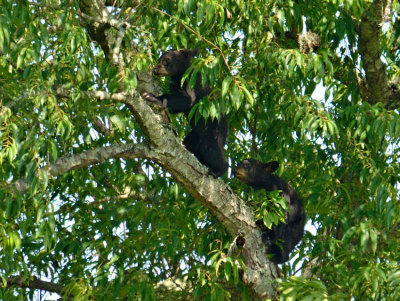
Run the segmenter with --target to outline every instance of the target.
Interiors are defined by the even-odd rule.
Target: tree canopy
[[[52,298],[83,300],[266,300],[396,300],[400,298],[399,233],[400,115],[400,29],[398,1],[380,0],[251,0],[159,0],[76,0],[12,1],[0,0],[0,277],[0,300]],[[142,99],[143,92],[159,95],[168,89],[168,79],[154,77],[151,71],[163,50],[172,49],[200,49],[185,77],[193,87],[198,74],[212,89],[211,94],[193,107],[190,116],[218,119],[224,114],[229,120],[229,134],[225,154],[232,168],[245,158],[280,162],[278,173],[297,191],[305,205],[308,223],[303,239],[292,253],[290,261],[278,267],[268,260],[256,220],[262,219],[270,225],[282,219],[283,211],[274,201],[274,194],[267,199],[264,191],[254,191],[228,173],[217,179],[180,143],[190,127],[187,118],[181,114],[172,115]],[[244,238],[244,245],[232,253],[236,237]]]

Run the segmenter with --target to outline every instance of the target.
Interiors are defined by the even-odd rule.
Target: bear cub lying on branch
[[[208,85],[204,86],[201,85],[200,75],[198,74],[195,86],[192,90],[186,80],[181,87],[182,77],[189,67],[194,56],[198,54],[198,50],[189,50],[183,49],[179,51],[175,50],[169,50],[163,53],[153,71],[155,75],[164,76],[170,76],[170,93],[157,97],[146,92],[143,96],[146,100],[153,102],[165,108],[166,107],[173,113],[184,113],[187,117],[191,109],[198,101],[210,93],[210,89]],[[183,143],[188,150],[194,154],[201,163],[207,166],[215,177],[219,177],[226,172],[228,165],[223,153],[223,149],[226,142],[227,134],[227,118],[221,117],[220,121],[200,118],[196,124],[194,116],[190,121],[191,130],[184,139]]]
[[[285,263],[289,258],[289,254],[303,237],[305,222],[305,211],[301,200],[293,189],[285,180],[278,176],[271,174],[278,169],[279,164],[276,160],[268,163],[263,163],[253,159],[247,159],[238,164],[232,171],[236,178],[256,189],[265,189],[267,192],[275,190],[282,190],[281,195],[287,200],[289,207],[289,211],[285,213],[285,222],[272,227],[272,229],[268,229],[261,220],[256,223],[262,230],[262,241],[267,244],[267,254],[272,254],[271,261],[275,263]]]

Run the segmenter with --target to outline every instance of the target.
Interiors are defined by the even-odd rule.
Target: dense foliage
[[[198,48],[200,52],[187,76],[193,85],[199,71],[203,81],[210,84],[213,93],[193,108],[191,114],[210,118],[229,117],[229,134],[226,155],[233,167],[244,158],[253,157],[265,162],[275,160],[281,163],[278,173],[294,187],[303,200],[309,222],[304,238],[292,254],[292,260],[282,265],[282,278],[276,282],[277,295],[269,297],[285,300],[396,300],[400,297],[399,234],[400,114],[399,57],[400,29],[398,1],[326,0],[289,0],[123,1],[79,0],[11,1],[0,0],[0,277],[0,300],[34,299],[51,293],[68,294],[79,300],[119,300],[125,298],[142,300],[183,299],[221,300],[258,298],[241,278],[243,263],[227,255],[232,238],[218,219],[181,185],[182,179],[174,177],[162,167],[169,162],[145,159],[147,155],[132,157],[118,155],[102,160],[105,148],[112,145],[147,144],[150,132],[127,105],[109,98],[94,97],[89,91],[156,93],[168,88],[168,80],[151,78],[148,73],[164,49]],[[270,224],[282,218],[282,208],[265,200],[265,192],[254,192],[229,174],[220,178],[245,200],[253,200],[251,207],[257,218],[263,218]],[[185,116],[171,115],[171,127],[181,139],[188,130]],[[66,160],[99,149],[98,160],[73,165]]]

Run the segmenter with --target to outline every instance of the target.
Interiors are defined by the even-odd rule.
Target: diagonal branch
[[[183,188],[205,207],[221,222],[232,237],[241,236],[245,241],[242,254],[247,269],[244,275],[244,280],[258,298],[273,297],[276,293],[273,279],[278,278],[280,274],[279,269],[276,265],[269,263],[266,256],[265,247],[262,242],[261,233],[255,223],[252,212],[245,204],[231,189],[226,183],[209,175],[208,169],[204,166],[184,147],[171,128],[164,124],[160,115],[154,113],[150,106],[135,91],[131,94],[119,93],[111,94],[99,91],[87,92],[88,97],[100,100],[107,99],[124,103],[130,110],[149,139],[150,145],[143,155],[161,165],[165,171],[169,172]],[[128,158],[136,158],[139,154],[135,151],[125,151],[121,157]],[[55,90],[67,96],[69,92],[60,88]]]
[[[123,101],[130,109],[153,145],[155,145],[155,161],[173,176],[191,195],[211,212],[224,226],[233,237],[240,236],[244,238],[243,258],[246,265],[246,271],[244,275],[244,280],[257,298],[274,297],[276,292],[273,279],[279,277],[279,268],[275,265],[269,264],[261,238],[261,233],[255,224],[252,212],[245,204],[231,189],[226,183],[209,175],[207,170],[180,142],[170,128],[163,125],[159,116],[155,114],[139,95],[134,94]]]
[[[76,169],[102,163],[112,158],[122,158],[127,156],[131,156],[143,158],[152,158],[153,155],[151,150],[147,144],[128,144],[124,145],[114,145],[96,148],[82,153],[58,158],[55,163],[50,163],[42,169],[45,170],[49,179],[70,171]],[[30,186],[24,177],[11,184],[20,194],[26,193]]]
[[[150,106],[141,97],[138,90],[128,93],[120,93],[110,94],[103,92],[88,92],[89,97],[101,100],[106,98],[116,102],[124,103],[128,107],[148,139],[149,143],[147,157],[162,166],[164,170],[170,173],[182,187],[211,212],[224,226],[228,232],[234,237],[238,236],[242,237],[244,242],[242,256],[247,269],[243,275],[243,280],[249,287],[255,299],[259,300],[276,297],[277,291],[274,279],[280,276],[279,268],[268,261],[264,243],[262,242],[260,229],[256,226],[252,212],[246,205],[231,189],[226,183],[209,175],[208,169],[197,160],[194,155],[186,149],[170,127],[163,122],[161,116],[154,113]],[[104,1],[79,0],[79,4],[83,12],[93,17],[98,15],[107,14],[104,5]],[[104,48],[103,38],[108,38],[104,35],[107,28],[96,27],[96,22],[85,19],[88,31],[92,38]],[[124,157],[128,158],[138,156],[133,152],[125,152]],[[109,45],[106,54],[106,59],[111,62]],[[111,45],[112,37],[109,42]]]

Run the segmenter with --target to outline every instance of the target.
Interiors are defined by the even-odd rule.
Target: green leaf
[[[400,285],[400,270],[396,270],[396,271],[391,272],[389,275],[388,281],[392,284],[390,285],[396,285],[394,286]]]
[[[254,104],[254,99],[250,92],[247,89],[243,84],[241,87],[246,97],[246,98],[251,106],[255,105]]]
[[[372,278],[372,291],[375,292],[377,291],[378,285],[379,284],[378,279],[375,273],[374,275],[373,273]]]
[[[233,277],[234,275],[233,280],[234,284],[238,284],[239,282],[239,270],[236,264],[234,262],[232,263]]]
[[[356,227],[352,227],[348,229],[344,234],[342,240],[343,244],[346,245],[354,235],[356,233],[357,229]]]
[[[40,224],[41,221],[43,217],[45,212],[45,208],[44,206],[40,206],[38,210],[37,209],[36,224]]]
[[[232,270],[230,262],[227,261],[224,265],[224,273],[225,279],[229,282],[231,278]]]
[[[374,254],[375,254],[377,247],[377,234],[375,230],[374,229],[370,229],[369,231],[369,235],[370,237],[372,250]]]
[[[16,64],[17,69],[21,69],[23,62],[25,58],[26,50],[26,48],[22,48],[20,52],[17,59],[17,66]]]
[[[205,26],[207,26],[211,24],[213,20],[214,16],[214,6],[209,3],[210,4],[206,6],[206,21]]]
[[[222,258],[218,260],[215,266],[215,272],[218,277],[219,266],[221,265],[222,262],[223,264],[223,259]]]
[[[48,175],[46,170],[41,169],[39,170],[40,174],[41,183],[43,188],[46,189],[48,185]]]
[[[4,51],[6,47],[5,42],[4,32],[5,28],[1,26],[0,27],[0,50]]]
[[[14,241],[15,247],[18,251],[21,251],[21,240],[17,232],[13,232],[14,237]]]
[[[124,131],[125,129],[125,120],[120,116],[115,114],[110,117],[111,122],[121,131]]]
[[[201,2],[198,2],[198,5],[196,13],[196,19],[197,23],[201,23],[202,20],[203,22],[205,11],[205,6],[207,6],[203,3]]]
[[[324,67],[323,60],[322,60],[320,55],[316,55],[313,60],[314,70],[314,72],[320,77],[318,78],[323,78],[325,70]]]
[[[77,38],[73,37],[70,39],[70,43],[71,53],[74,53],[76,50],[76,39]]]
[[[232,77],[228,76],[223,80],[222,85],[221,94],[222,98],[226,98],[225,97],[232,82]]]
[[[237,86],[236,85],[232,85],[232,89],[230,91],[230,97],[232,104],[237,111],[240,108],[241,104],[241,100],[239,90]]]
[[[370,236],[369,233],[370,232],[365,230],[367,229],[365,229],[361,231],[361,234],[360,245],[364,252],[366,250]]]
[[[50,149],[51,158],[52,160],[50,161],[55,162],[57,159],[57,148],[55,142],[52,140],[49,141]]]
[[[303,118],[303,115],[305,111],[305,110],[302,106],[301,108],[297,110],[294,118],[294,124],[297,124],[299,121],[302,116]]]
[[[209,117],[210,115],[211,119],[215,119],[217,117],[218,113],[217,111],[214,103],[210,103],[209,106]]]

